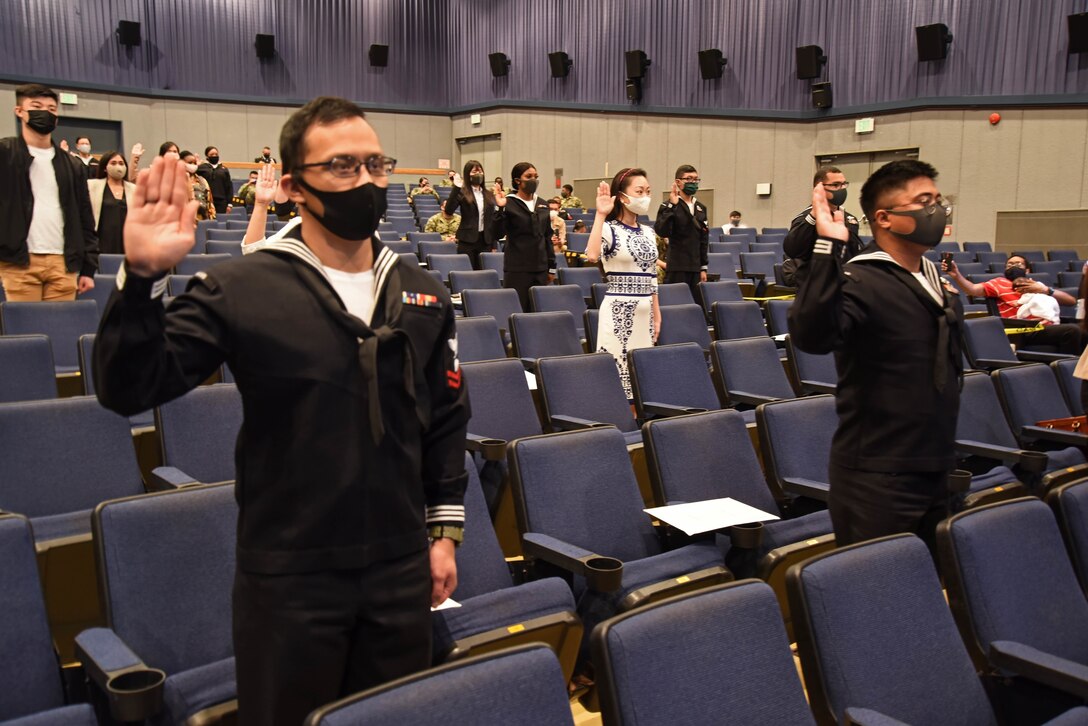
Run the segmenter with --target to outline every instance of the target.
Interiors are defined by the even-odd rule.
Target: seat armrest
[[[792,494],[809,497],[821,501],[827,501],[829,494],[829,484],[825,482],[820,482],[803,478],[783,478],[783,489]]]
[[[143,722],[161,711],[163,702],[163,685],[166,677],[164,671],[148,667],[110,628],[92,628],[82,632],[75,638],[75,655],[82,662],[89,680],[99,689],[108,702],[111,715],[119,722]]]
[[[1021,643],[1009,641],[995,641],[990,643],[989,654],[990,661],[998,668],[1010,671],[1029,679],[1074,695],[1083,700],[1088,699],[1088,666],[1068,660]]]
[[[153,491],[161,491],[177,489],[203,484],[176,467],[161,466],[153,469],[148,478],[148,488]]]
[[[959,453],[999,461],[1011,465],[1018,465],[1022,463],[1024,450],[970,440],[957,440],[954,445]]]
[[[1018,360],[1014,361],[999,359],[992,359],[978,358],[973,362],[976,369],[993,369],[1023,365],[1023,361]]]
[[[656,402],[642,402],[642,409],[647,415],[667,417],[697,413],[705,413],[707,409],[691,407],[686,407]]]
[[[735,579],[733,574],[725,565],[716,565],[710,567],[651,583],[627,593],[619,604],[619,611],[624,612],[640,606],[685,593],[719,584],[730,582]]]
[[[1066,354],[1044,352],[1018,349],[1016,352],[1017,357],[1022,361],[1047,362],[1073,358],[1077,358],[1077,356]]]
[[[582,430],[596,428],[609,427],[612,425],[600,422],[576,417],[556,414],[549,417],[550,427],[555,430],[567,431]]]
[[[802,380],[801,385],[803,389],[810,390],[818,394],[836,394],[837,386],[833,384],[822,382],[806,380]]]
[[[730,390],[726,392],[728,397],[733,402],[756,406],[765,403],[774,402],[781,399],[773,397],[742,391]]]
[[[505,461],[506,457],[507,440],[491,438],[468,433],[466,435],[466,449],[471,452],[481,454],[486,461]]]
[[[844,726],[909,726],[905,723],[875,710],[862,708],[852,708],[845,709]]]
[[[600,555],[541,533],[527,532],[522,537],[525,555],[537,558],[575,574],[585,577],[589,588],[598,592],[611,592],[619,589],[622,579],[623,563],[617,559]]]
[[[1032,441],[1040,440],[1064,444],[1070,446],[1084,447],[1088,442],[1088,435],[1079,433],[1031,425],[1031,426],[1021,426],[1020,435],[1023,440]]]

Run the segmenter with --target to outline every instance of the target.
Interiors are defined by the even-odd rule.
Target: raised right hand
[[[264,164],[258,172],[258,178],[254,187],[255,193],[255,206],[266,207],[272,202],[278,187],[275,168],[272,164]]]
[[[144,153],[144,148],[141,143],[137,142],[131,149],[130,156],[135,157],[141,157]]]
[[[496,182],[493,186],[493,194],[495,198],[496,207],[497,206],[501,208],[506,206],[507,201],[502,189],[501,185]]]
[[[463,179],[459,173],[455,173],[451,181],[452,181],[453,186],[459,187],[463,187]]]
[[[610,194],[610,187],[607,182],[601,181],[598,187],[596,205],[597,214],[607,215],[613,210],[615,203],[615,197]]]
[[[188,254],[195,242],[195,220],[198,202],[190,199],[188,174],[182,161],[157,157],[149,168],[139,173],[133,198],[129,205],[124,230],[124,242],[126,261],[130,270],[137,275],[151,277],[171,269]]]
[[[680,199],[679,195],[681,190],[681,184],[678,180],[674,180],[670,192],[670,203],[674,205],[678,204]]]
[[[822,237],[839,240],[845,242],[849,239],[849,232],[845,224],[843,210],[839,209],[832,214],[826,192],[823,187],[822,183],[818,183],[813,189],[812,204],[812,215],[815,220],[817,234]]]

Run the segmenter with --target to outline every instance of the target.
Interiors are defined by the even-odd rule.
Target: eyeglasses
[[[701,183],[701,178],[695,177],[697,178],[682,178],[677,180],[686,183],[690,183],[692,182],[697,183]]]
[[[907,206],[917,204],[922,205],[921,210],[927,216],[932,216],[939,208],[943,210],[946,216],[951,216],[952,212],[952,205],[942,198],[938,198],[929,203],[921,202],[913,202],[908,205],[898,205],[901,206]],[[911,213],[908,211],[898,211],[892,208],[882,210],[890,214],[905,215]],[[909,210],[913,212],[918,210]]]
[[[378,155],[374,155],[361,160],[353,156],[337,156],[327,161],[299,165],[296,169],[301,170],[311,168],[322,168],[339,178],[353,178],[358,176],[360,168],[365,165],[370,175],[375,176],[387,176],[393,173],[397,162],[395,158]]]
[[[846,181],[841,182],[827,183],[822,183],[822,185],[825,189],[834,191],[836,190],[848,188],[850,182]]]

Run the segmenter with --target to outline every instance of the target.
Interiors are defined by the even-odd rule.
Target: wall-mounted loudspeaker
[[[1068,52],[1070,54],[1088,52],[1088,13],[1078,13],[1067,16],[1067,23],[1069,39]]]
[[[569,75],[569,71],[573,64],[566,52],[554,52],[548,54],[551,76],[554,78],[564,78]]]
[[[705,80],[720,79],[723,74],[723,70],[727,62],[720,49],[707,49],[698,51],[698,58],[701,77]]]
[[[268,34],[257,34],[255,44],[257,57],[260,59],[270,59],[275,57],[275,39],[274,35]]]
[[[650,61],[647,57],[645,52],[641,50],[630,50],[625,53],[626,78],[631,79],[639,79],[644,77],[646,69],[650,66]]]
[[[495,77],[501,77],[507,75],[511,63],[505,54],[500,52],[495,52],[488,55],[491,73]]]
[[[832,108],[833,103],[831,82],[815,83],[811,86],[812,102],[814,107],[822,109]]]
[[[625,84],[627,100],[637,103],[641,101],[642,95],[641,80],[637,78],[628,78]]]
[[[822,73],[822,67],[828,60],[820,46],[813,45],[796,48],[796,77],[799,79],[806,79],[819,78]]]
[[[381,44],[373,44],[369,46],[368,55],[370,65],[374,67],[386,67],[388,64],[388,58],[389,46]]]
[[[116,32],[118,38],[121,45],[126,46],[139,46],[141,43],[141,38],[140,23],[135,21],[120,20],[118,24]]]
[[[944,24],[935,24],[931,25],[915,27],[919,62],[941,60],[947,58],[948,48],[952,41],[952,36],[948,31],[948,27]]]

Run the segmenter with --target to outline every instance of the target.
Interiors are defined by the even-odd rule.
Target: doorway
[[[74,152],[77,138],[84,135],[90,139],[92,152],[96,157],[107,151],[115,150],[119,151],[127,158],[129,153],[123,148],[122,125],[120,121],[80,118],[61,115],[58,119],[57,129],[53,132],[53,138],[58,142],[65,138],[68,142],[70,151]]]
[[[495,178],[499,176],[503,177],[505,187],[508,191],[510,187],[508,172],[502,165],[501,134],[460,138],[456,139],[459,155],[458,162],[455,171],[462,173],[465,162],[471,159],[482,163],[485,179],[489,189]]]

